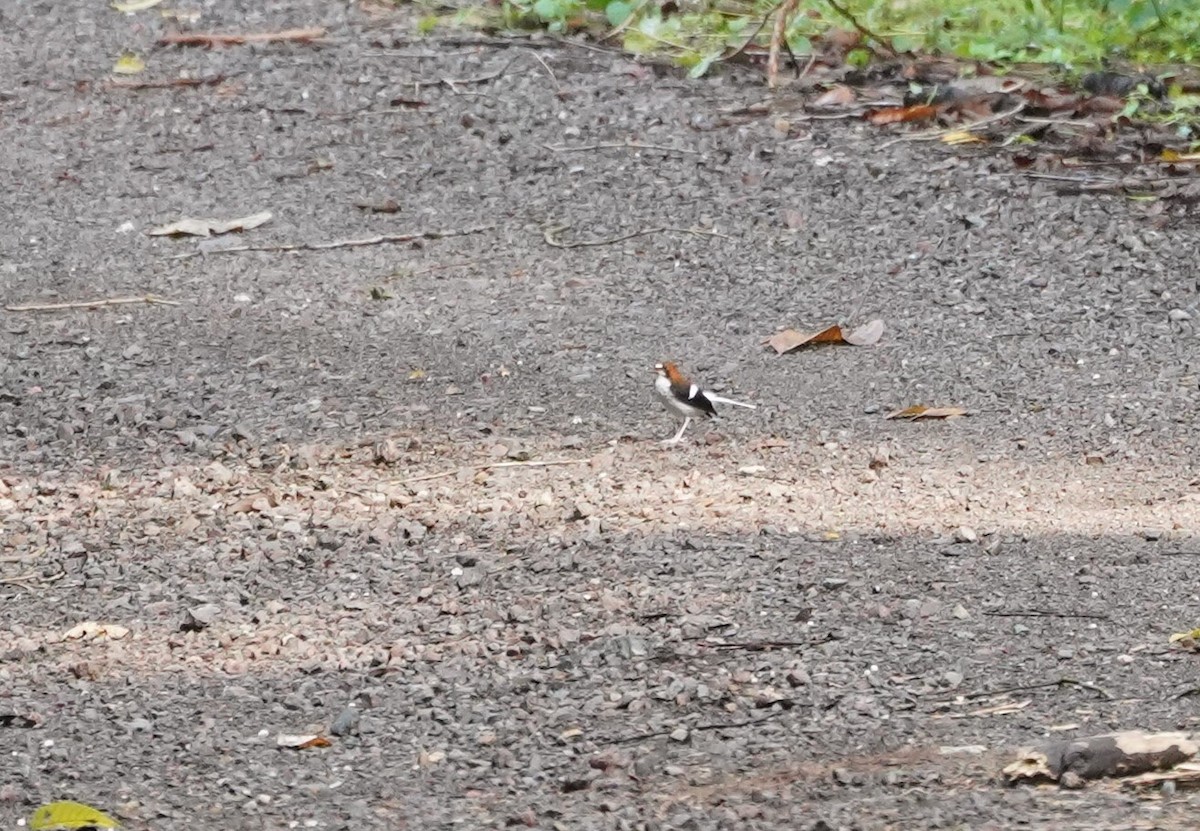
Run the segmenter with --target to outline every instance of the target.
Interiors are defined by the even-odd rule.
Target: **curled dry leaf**
[[[272,217],[271,212],[261,212],[247,216],[228,220],[206,218],[185,218],[169,224],[150,229],[147,234],[153,236],[198,236],[203,237],[253,229],[267,223]]]
[[[838,344],[860,346],[869,346],[879,342],[884,330],[883,320],[875,319],[847,333],[840,325],[833,325],[821,330],[806,332],[790,329],[779,332],[764,341],[766,345],[775,350],[778,355],[796,350],[803,346],[823,344]]]
[[[330,740],[318,734],[279,734],[277,737],[277,746],[284,748],[295,749],[321,748],[331,746]]]
[[[930,407],[923,405],[914,405],[888,414],[885,418],[890,419],[904,418],[909,420],[926,419],[950,419],[970,415],[966,409],[959,407]]]

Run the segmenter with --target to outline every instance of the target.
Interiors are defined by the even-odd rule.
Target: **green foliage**
[[[886,40],[896,51],[930,53],[995,63],[1040,62],[1072,67],[1095,66],[1112,59],[1136,63],[1186,63],[1200,60],[1200,15],[1193,10],[1200,0],[905,0],[842,0],[837,5],[853,15],[853,22],[824,0],[804,0],[788,24],[787,39],[795,55],[808,55],[811,41],[832,29],[852,30],[858,25]],[[703,0],[679,3],[679,11],[663,16],[659,0],[502,0],[496,12],[477,7],[469,12],[500,18],[489,22],[502,28],[544,28],[559,34],[584,29],[602,35],[620,26],[624,48],[635,53],[670,54],[694,76],[705,74],[714,62],[740,48],[748,37],[765,46],[772,26],[760,26],[764,16],[777,11],[777,0]],[[848,62],[861,66],[879,45],[866,42],[861,50],[852,50]]]

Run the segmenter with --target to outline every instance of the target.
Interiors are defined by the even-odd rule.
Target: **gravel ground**
[[[1200,516],[1195,478],[1197,227],[1186,206],[1057,195],[990,153],[901,141],[855,122],[811,121],[781,98],[767,118],[742,112],[765,97],[759,78],[734,74],[693,83],[609,52],[569,45],[499,46],[460,37],[411,38],[412,18],[339,2],[202,3],[199,30],[248,32],[325,25],[327,43],[153,50],[169,21],[68,4],[24,3],[0,11],[3,28],[23,34],[0,45],[0,180],[9,210],[0,231],[0,284],[5,304],[56,303],[152,293],[179,303],[0,315],[0,713],[29,718],[0,721],[0,821],[11,827],[46,800],[76,798],[118,814],[130,828],[590,828],[635,829],[1191,828],[1197,799],[1097,785],[1080,792],[1000,786],[996,774],[1022,744],[1116,729],[1193,729],[1196,656],[1167,646],[1169,633],[1195,626],[1197,599],[1189,579]],[[674,425],[652,398],[652,364],[670,356],[722,394],[759,403],[662,448]],[[888,327],[880,345],[773,356],[761,341],[779,329],[878,318]],[[187,216],[239,217],[268,209],[273,220],[230,241],[148,237],[144,230]],[[107,72],[125,47],[146,54],[145,79],[224,77],[214,85],[135,90],[114,85]],[[215,253],[220,245],[312,244],[407,232],[432,235],[413,242],[290,252]],[[916,403],[966,406],[973,415],[950,422],[887,422],[887,411]],[[280,748],[279,734],[328,734],[330,747]],[[393,201],[395,214],[356,208]]]

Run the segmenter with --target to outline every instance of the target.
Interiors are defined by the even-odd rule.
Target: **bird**
[[[674,362],[666,361],[655,365],[654,369],[658,375],[655,382],[655,392],[668,410],[684,419],[679,431],[670,439],[664,440],[662,444],[671,445],[679,442],[693,419],[717,417],[717,413],[714,404],[725,404],[755,410],[756,405],[717,396],[702,389],[683,375]]]

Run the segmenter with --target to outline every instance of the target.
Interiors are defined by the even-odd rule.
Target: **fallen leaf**
[[[876,344],[881,338],[884,331],[883,320],[875,319],[842,336],[847,344],[857,346],[870,346]]]
[[[844,106],[854,103],[856,99],[856,95],[853,89],[846,85],[836,84],[812,102],[812,106],[825,107]]]
[[[844,332],[841,326],[836,324],[819,331],[806,332],[790,329],[779,332],[763,342],[775,350],[777,354],[783,354],[807,345],[830,344],[842,344],[858,346],[868,346],[877,343],[883,334],[884,326],[882,320],[875,319],[848,333]]]
[[[950,145],[958,145],[974,143],[982,143],[986,140],[970,132],[966,131],[953,131],[942,136],[941,141]]]
[[[376,202],[360,201],[355,203],[355,207],[371,213],[379,213],[392,214],[400,212],[401,208],[399,204],[393,199],[390,198],[382,202]]]
[[[162,0],[128,0],[128,2],[115,2],[111,3],[111,7],[116,11],[124,13],[133,13],[151,8],[162,2]]]
[[[302,749],[327,747],[331,746],[330,740],[318,734],[309,734],[305,735],[295,734],[279,734],[277,737],[277,746],[292,749]]]
[[[922,419],[947,419],[970,415],[966,409],[959,407],[930,407],[923,405],[915,405],[889,413],[885,418],[890,419],[903,418],[911,420]]]
[[[205,218],[185,218],[169,224],[150,229],[147,234],[153,236],[198,236],[203,237],[253,229],[267,223],[272,217],[271,212],[261,212],[244,217],[228,220]]]
[[[132,52],[125,51],[117,60],[112,69],[112,74],[123,75],[134,75],[142,72],[145,68],[145,63],[139,56]]]
[[[885,108],[869,111],[865,116],[870,123],[880,125],[926,121],[933,119],[938,114],[938,107],[931,105],[924,104],[905,107],[897,107]]]
[[[423,380],[427,378],[427,374],[423,369],[415,368],[408,373],[407,380],[412,381]]]
[[[1169,163],[1179,163],[1200,162],[1200,153],[1184,153],[1172,148],[1165,148],[1161,153],[1159,157],[1159,161]]]
[[[34,831],[55,831],[55,829],[83,829],[87,828],[108,829],[118,828],[120,824],[116,820],[88,805],[72,801],[59,801],[43,805],[35,810],[29,820],[28,827]]]
[[[95,621],[86,621],[73,627],[62,636],[66,640],[96,640],[104,638],[112,640],[119,640],[130,634],[128,628],[114,624],[101,624]]]

